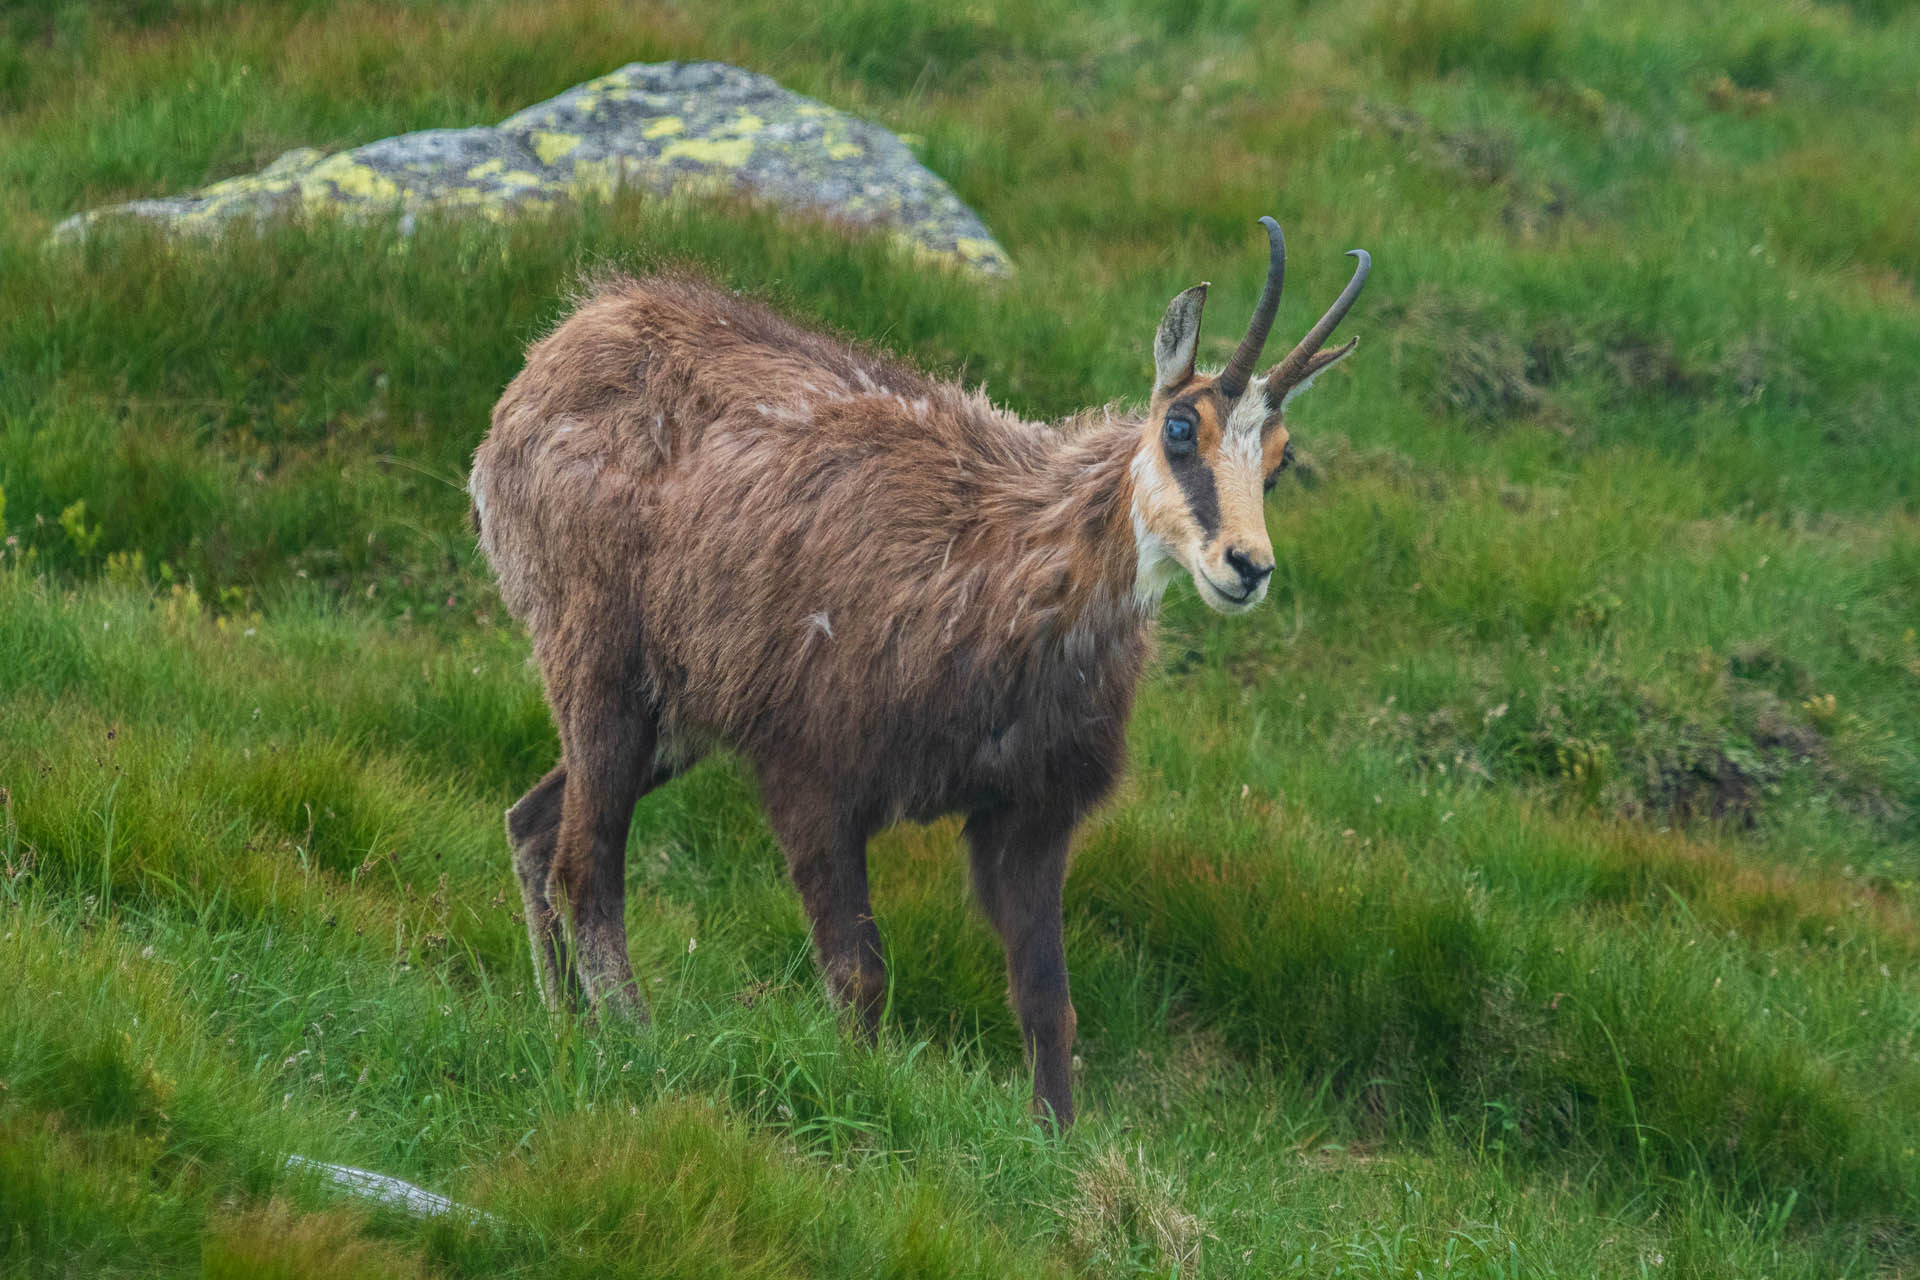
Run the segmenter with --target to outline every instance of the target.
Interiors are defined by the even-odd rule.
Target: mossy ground
[[[0,33],[0,1271],[54,1275],[1902,1275],[1920,1273],[1920,450],[1919,9],[1893,2],[1786,6],[1510,3],[841,5],[357,4],[14,5]],[[1356,357],[1294,408],[1304,474],[1268,504],[1279,562],[1270,608],[1225,621],[1176,587],[1121,798],[1083,831],[1067,895],[1086,1113],[1064,1143],[1033,1129],[996,944],[970,909],[953,827],[896,829],[874,844],[875,897],[896,983],[877,1051],[841,1037],[811,975],[803,921],[742,769],[721,759],[644,803],[634,826],[630,930],[657,1018],[649,1034],[551,1024],[535,1002],[498,815],[555,755],[540,693],[464,528],[463,468],[496,394],[585,271],[681,261],[1043,416],[1145,392],[1152,325],[1174,291],[1213,279],[1212,357],[1225,356],[1260,280],[1259,212],[1289,228],[1289,325],[1336,291],[1353,244],[1375,253]],[[45,230],[71,211],[253,170],[282,151],[496,118],[626,60],[721,57],[900,130],[997,232],[1020,273],[988,286],[763,210],[621,199],[512,224],[280,225],[177,245],[139,228],[48,251]],[[379,1169],[456,1196],[493,1219],[418,1223],[348,1203],[281,1168],[287,1151]]]

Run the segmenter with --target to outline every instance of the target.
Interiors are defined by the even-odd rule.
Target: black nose
[[[1269,576],[1273,571],[1273,563],[1257,564],[1244,552],[1236,547],[1229,547],[1224,554],[1227,565],[1237,572],[1246,591],[1250,592],[1258,588]]]

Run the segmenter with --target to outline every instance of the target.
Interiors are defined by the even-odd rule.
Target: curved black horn
[[[1281,228],[1271,216],[1263,216],[1258,220],[1266,229],[1269,238],[1270,260],[1267,280],[1244,337],[1217,382],[1218,389],[1229,399],[1238,398],[1244,391],[1253,374],[1276,314],[1283,288],[1285,268],[1285,247]]]
[[[1266,384],[1267,394],[1270,400],[1289,389],[1306,374],[1310,362],[1353,305],[1365,283],[1371,268],[1370,254],[1362,249],[1349,250],[1347,255],[1358,258],[1358,265],[1351,279],[1333,304],[1307,334],[1271,371]]]

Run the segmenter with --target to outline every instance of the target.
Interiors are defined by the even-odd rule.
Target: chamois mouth
[[[1206,602],[1217,611],[1226,614],[1238,614],[1251,609],[1264,594],[1265,581],[1258,586],[1235,592],[1223,588],[1204,572],[1195,573],[1196,581],[1205,585],[1201,593]]]

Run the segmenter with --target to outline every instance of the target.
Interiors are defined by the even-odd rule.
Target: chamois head
[[[1195,357],[1207,284],[1196,285],[1171,300],[1154,342],[1155,383],[1133,466],[1133,520],[1139,555],[1139,590],[1156,596],[1178,566],[1187,569],[1206,604],[1223,613],[1243,612],[1263,600],[1275,561],[1264,521],[1262,498],[1289,460],[1289,432],[1282,418],[1286,404],[1320,373],[1355,350],[1357,339],[1325,352],[1321,346],[1355,301],[1370,271],[1370,256],[1363,250],[1349,251],[1359,264],[1345,290],[1296,347],[1261,377],[1253,374],[1278,307],[1284,278],[1285,248],[1280,227],[1271,217],[1260,218],[1270,240],[1270,265],[1265,287],[1243,340],[1224,369],[1212,375],[1195,372]]]

